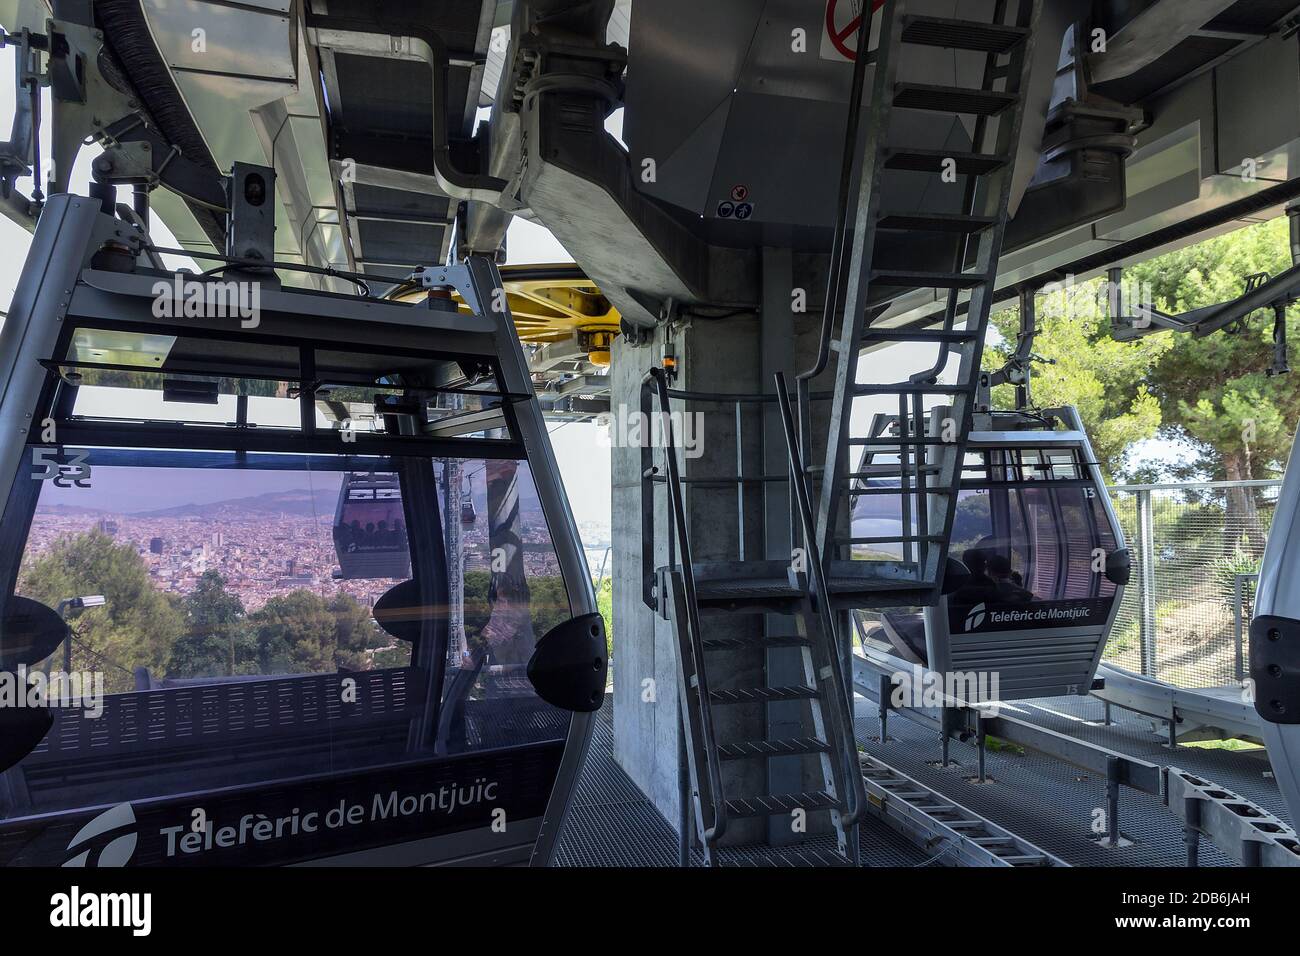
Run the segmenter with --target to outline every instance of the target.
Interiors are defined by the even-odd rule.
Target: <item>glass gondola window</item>
[[[513,437],[510,397],[496,393],[493,377],[470,362],[459,390],[424,385],[447,360],[316,352],[317,377],[302,376],[308,350],[96,330],[49,366],[64,399],[52,399],[59,430],[79,440],[45,449],[36,433],[4,509],[11,547],[0,553],[0,591],[67,616],[67,638],[34,665],[43,672],[84,672],[102,677],[97,713],[61,706],[41,743],[0,776],[0,818],[430,760],[446,755],[564,741],[572,716],[540,700],[526,676],[526,662],[546,630],[572,616],[569,598],[531,471]],[[82,459],[91,474],[83,483],[44,480],[31,455]],[[104,599],[83,609],[71,603],[85,594]],[[339,434],[345,418],[358,425],[355,437]],[[238,372],[250,366],[266,367],[264,378]]]
[[[92,448],[93,480],[85,489],[31,481],[36,498],[25,546],[7,561],[17,594],[52,608],[83,594],[104,595],[104,605],[69,614],[68,641],[38,665],[42,670],[103,675],[103,719],[59,708],[55,727],[40,746],[8,773],[23,785],[22,796],[0,794],[0,817],[76,805],[89,781],[100,779],[95,800],[137,799],[190,788],[264,782],[291,776],[564,739],[570,715],[538,699],[524,669],[538,638],[570,615],[568,596],[527,462],[489,459],[391,459],[389,467],[354,473],[323,456],[252,456],[215,468],[213,454]],[[422,522],[449,559],[428,601],[417,608],[437,656],[386,630],[373,608],[387,592],[432,571],[427,563],[412,565],[403,495],[419,473],[429,474],[435,520]],[[421,691],[439,655],[443,677],[431,701]],[[339,573],[357,553],[371,561],[362,575]],[[443,511],[443,477],[456,474],[451,510]],[[461,494],[473,495],[477,518],[466,522]],[[348,703],[346,680],[357,681],[357,704]],[[354,537],[341,538],[340,508]]]
[[[1100,503],[1085,485],[1044,483],[1030,488],[992,485],[986,489],[970,489],[960,492],[952,538],[952,555],[963,564],[971,577],[948,599],[950,624],[954,632],[968,630],[972,610],[982,604],[989,613],[980,619],[990,622],[983,629],[995,630],[1007,611],[1018,627],[1051,626],[1091,623],[1107,614],[1116,586],[1097,570],[1095,555],[1098,549],[1108,553],[1117,547]]]
[[[496,746],[501,740],[551,733],[563,713],[538,706],[525,670],[535,644],[546,632],[569,617],[569,598],[528,463],[509,460],[447,460],[435,469],[451,516],[459,501],[460,522],[448,521],[446,528],[452,562],[462,564],[463,617],[453,621],[448,650],[448,701],[457,709],[448,712],[459,721],[447,736],[451,751]]]

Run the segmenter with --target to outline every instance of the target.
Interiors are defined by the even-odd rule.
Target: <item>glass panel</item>
[[[524,672],[534,646],[550,629],[570,618],[569,599],[528,463],[511,461],[446,459],[438,464],[438,480],[446,499],[448,550],[452,582],[459,561],[463,583],[463,611],[458,619],[453,589],[444,725],[440,730],[449,752],[482,749],[518,742],[556,738],[567,728],[567,715],[538,701]]]
[[[117,366],[206,375],[256,376],[264,378],[293,380],[299,376],[299,349],[295,346],[268,343],[262,340],[239,340],[87,328],[75,329],[64,358],[66,362],[90,365]]]
[[[949,597],[949,624],[953,632],[1012,630],[1104,624],[1117,588],[1096,568],[1104,566],[1098,558],[1115,549],[1115,539],[1092,488],[1082,486],[1009,488],[995,485],[988,489],[966,490],[959,494],[951,552],[970,571],[970,580]]]
[[[465,388],[491,393],[501,393],[492,365],[483,358],[459,358],[452,356],[401,355],[320,349],[314,353],[318,379],[343,383],[388,385],[430,389]]]
[[[550,741],[566,737],[571,716],[539,700],[527,679],[526,666],[538,638],[570,616],[567,591],[527,462],[377,457],[369,470],[341,471],[351,463],[329,457],[88,449],[91,479],[81,486],[19,478],[7,514],[25,513],[20,502],[36,498],[29,533],[20,555],[0,555],[0,570],[16,581],[14,593],[66,614],[69,638],[36,667],[45,673],[85,674],[97,713],[81,707],[52,707],[56,725],[12,772],[23,779],[22,800],[0,787],[0,819],[64,808],[103,804]]]
[[[498,395],[457,392],[434,392],[375,386],[362,386],[333,383],[320,386],[316,392],[316,419],[318,428],[338,430],[350,429],[356,434],[381,434],[391,438],[412,437],[441,439],[466,438],[507,440],[511,437],[504,409],[504,399]]]
[[[244,378],[208,377],[141,371],[64,367],[63,372],[72,382],[80,382],[73,405],[72,417],[81,420],[132,423],[142,422],[235,427],[241,425],[266,429],[301,429],[300,406],[296,398],[298,386],[295,382]],[[246,420],[239,422],[238,396],[247,396]]]

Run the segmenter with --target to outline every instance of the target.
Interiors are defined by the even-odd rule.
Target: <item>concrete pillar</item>
[[[624,447],[613,447],[613,566],[615,637],[615,758],[671,824],[678,820],[678,690],[675,641],[671,623],[660,619],[641,602],[642,557],[640,448]],[[752,393],[761,389],[758,323],[752,315],[694,321],[670,332],[660,328],[652,344],[634,349],[618,341],[612,369],[611,410],[615,422],[638,411],[640,381],[647,369],[662,362],[666,343],[672,343],[681,371],[674,387],[690,390]],[[737,561],[744,540],[750,558],[761,557],[761,494],[747,493],[744,525],[737,522],[737,492],[733,488],[687,487],[686,503],[695,561]],[[737,474],[736,414],[733,406],[690,406],[689,411],[703,411],[702,427],[697,424],[700,457],[681,459],[683,477],[717,477]],[[764,657],[760,651],[710,652],[709,675],[715,689],[764,686]],[[762,707],[743,705],[714,709],[714,720],[719,741],[756,740],[764,736]],[[755,761],[736,761],[725,766],[724,786],[732,795],[765,791],[764,768]],[[655,566],[668,564],[671,517],[666,489],[655,487]],[[756,474],[761,465],[761,413],[748,409],[743,424],[747,473]],[[761,617],[732,617],[709,614],[702,621],[706,635],[757,633]],[[756,842],[765,838],[765,821],[737,820],[729,828],[728,841]]]
[[[671,625],[642,604],[641,460],[639,447],[621,447],[616,439],[612,454],[615,759],[672,825],[679,821],[679,721],[675,639]],[[661,364],[666,346],[671,345],[681,370],[674,388],[721,393],[774,393],[773,373],[780,368],[791,374],[811,361],[816,351],[820,278],[800,274],[806,266],[786,250],[767,253],[764,314],[695,320],[669,329],[660,326],[650,344],[634,348],[621,337],[615,344],[611,374],[611,413],[616,424],[639,411],[640,381],[649,368]],[[733,485],[719,488],[688,487],[686,501],[696,562],[790,557],[790,510],[785,486],[749,486],[740,509]],[[732,477],[741,466],[749,476],[785,473],[785,446],[776,408],[745,407],[740,420],[744,445],[738,449],[736,412],[733,405],[691,405],[688,410],[705,412],[699,457],[681,459],[683,477]],[[789,655],[771,657],[758,649],[708,654],[709,675],[715,690],[803,682],[802,671]],[[809,732],[803,717],[808,707],[799,704],[768,707],[745,705],[714,708],[715,729],[721,742],[803,735]],[[820,776],[808,760],[801,776],[797,761],[731,761],[724,765],[724,787],[731,796],[820,788]],[[701,620],[706,635],[782,633],[794,627],[791,618],[709,614]],[[760,820],[732,820],[725,842],[790,842],[789,822]],[[666,491],[660,483],[654,488],[655,567],[668,564],[671,517]],[[792,291],[796,282],[809,290],[809,313],[792,313]]]

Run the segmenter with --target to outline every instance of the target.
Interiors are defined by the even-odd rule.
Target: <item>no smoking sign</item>
[[[826,0],[826,11],[823,26],[820,53],[821,58],[851,63],[856,60],[859,31],[861,27],[864,9],[869,5],[873,20],[871,30],[878,26],[879,12],[887,0]]]

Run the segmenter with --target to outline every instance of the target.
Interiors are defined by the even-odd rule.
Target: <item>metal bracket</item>
[[[1196,866],[1198,862],[1199,837],[1206,837],[1230,857],[1245,866],[1277,866],[1300,867],[1300,842],[1295,831],[1269,812],[1234,793],[1176,767],[1169,767],[1166,774],[1167,802],[1171,811],[1183,821],[1188,849],[1188,866]]]
[[[435,266],[427,266],[417,269],[413,277],[418,280],[422,288],[427,289],[451,286],[460,294],[463,300],[476,315],[486,315],[485,303],[468,264]],[[494,295],[498,290],[491,290]]]

